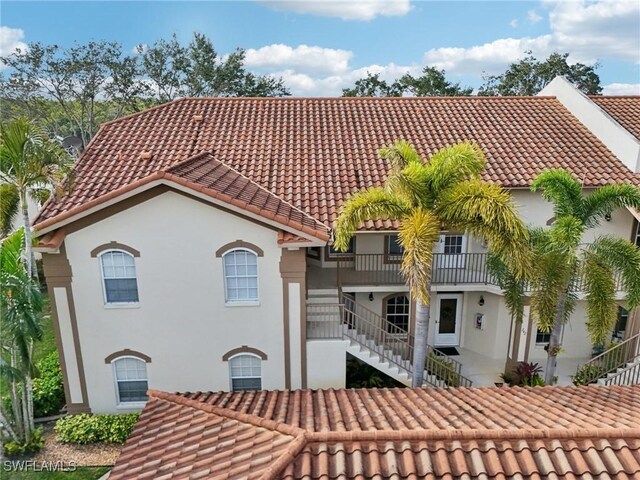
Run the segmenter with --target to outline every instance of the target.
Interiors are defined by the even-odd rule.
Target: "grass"
[[[3,469],[0,473],[0,477],[4,480],[91,480],[96,480],[109,471],[111,467],[79,467],[73,471],[35,471],[31,470],[23,471],[11,471]]]

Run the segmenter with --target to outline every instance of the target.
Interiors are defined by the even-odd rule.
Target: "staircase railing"
[[[330,339],[345,338],[378,355],[386,362],[411,376],[414,338],[408,332],[356,302],[352,297],[342,294],[340,304],[307,304],[307,339]],[[427,345],[427,356],[425,360],[425,381],[430,385],[439,387],[456,386],[471,386],[472,381],[462,375],[462,364],[456,360],[443,354],[432,347]]]
[[[640,384],[640,363],[635,363],[629,367],[619,372],[604,379],[604,385],[633,385]]]
[[[585,384],[593,383],[624,366],[635,358],[640,354],[640,332],[624,341],[615,345],[611,348],[587,361],[586,363],[578,367],[574,379],[574,383]]]

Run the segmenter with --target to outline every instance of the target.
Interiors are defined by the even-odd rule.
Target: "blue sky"
[[[67,46],[92,39],[118,40],[128,53],[138,44],[150,44],[159,38],[167,38],[174,32],[186,43],[194,31],[208,34],[222,55],[238,47],[247,48],[247,67],[254,72],[282,76],[295,95],[336,95],[368,71],[380,73],[383,78],[392,79],[406,72],[418,73],[426,64],[444,68],[451,79],[476,87],[482,83],[482,72],[499,73],[530,50],[541,59],[554,51],[569,52],[571,60],[591,64],[597,61],[602,65],[598,70],[607,94],[640,93],[640,2],[636,0],[486,2],[482,1],[421,2],[404,0],[329,1],[288,1],[160,2],[105,1],[83,2],[59,2],[3,1],[0,7],[0,51],[3,55],[28,42],[37,41]]]

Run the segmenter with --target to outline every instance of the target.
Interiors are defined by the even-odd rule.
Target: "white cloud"
[[[538,14],[535,10],[529,10],[527,13],[527,18],[530,23],[536,23],[540,21],[543,17]]]
[[[341,18],[345,20],[357,20],[366,21],[371,20],[379,16],[402,16],[407,14],[412,8],[409,0],[291,0],[271,0],[262,2],[279,11],[289,11],[297,13]]]
[[[597,2],[582,0],[577,1],[547,0],[544,4],[550,8],[549,17],[551,33],[531,38],[505,38],[481,45],[464,48],[450,47],[432,49],[426,52],[424,58],[426,63],[445,69],[452,74],[480,75],[483,71],[491,74],[500,73],[510,64],[524,57],[529,49],[535,57],[543,58],[554,52],[570,52],[569,61],[593,64],[600,58],[615,59],[640,63],[640,50],[639,46],[640,30],[640,2],[633,0],[601,0]]]
[[[17,49],[26,50],[27,46],[22,40],[24,39],[24,30],[17,28],[12,28],[4,26],[0,26],[0,56],[6,56],[12,53]]]
[[[324,48],[316,46],[299,45],[295,48],[284,44],[273,44],[257,49],[250,49],[246,50],[245,65],[251,68],[274,69],[295,69],[296,71],[326,73],[340,73],[348,70],[353,53],[347,50]]]
[[[640,83],[633,84],[623,83],[612,83],[603,86],[603,95],[640,95]]]
[[[518,25],[518,20],[516,19],[514,19],[510,21],[509,24],[512,28],[516,28]]]

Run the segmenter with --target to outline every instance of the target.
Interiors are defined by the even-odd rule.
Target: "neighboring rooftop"
[[[640,141],[640,96],[590,96],[589,98],[621,125]]]
[[[545,478],[637,478],[640,474],[640,386],[610,386],[507,388],[308,390],[301,391],[173,394],[152,391],[135,429],[110,475],[110,480],[142,478],[167,479],[179,478],[236,479],[339,479]]]
[[[467,139],[476,141],[488,154],[486,179],[510,187],[528,187],[542,168],[567,167],[589,187],[615,182],[639,182],[637,178],[592,134],[553,97],[435,97],[429,98],[334,98],[318,99],[290,98],[237,98],[181,99],[103,125],[76,165],[73,193],[46,204],[35,223],[37,228],[46,221],[48,225],[65,215],[80,211],[91,202],[96,203],[150,176],[197,155],[205,153],[278,197],[284,202],[329,227],[333,224],[343,200],[351,193],[365,187],[382,184],[388,168],[376,153],[379,148],[401,138],[411,141],[425,158],[443,146]],[[366,223],[366,228],[390,228],[391,222]]]

